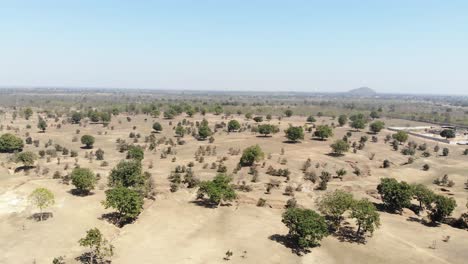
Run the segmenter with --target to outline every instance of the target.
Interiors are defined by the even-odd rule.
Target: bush
[[[163,128],[162,129],[162,125],[158,122],[155,122],[152,127],[154,131],[155,130],[157,132],[161,132]]]

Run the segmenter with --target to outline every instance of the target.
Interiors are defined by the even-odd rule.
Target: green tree
[[[350,125],[353,128],[357,130],[364,129],[366,125],[366,123],[365,119],[361,118],[356,118],[358,119],[353,120]]]
[[[258,126],[258,133],[266,137],[267,135],[278,132],[278,128],[276,126],[269,124],[263,124]]]
[[[107,257],[113,257],[113,246],[104,238],[102,234],[98,228],[94,228],[88,230],[85,237],[80,239],[78,242],[80,246],[87,247],[90,249],[90,256],[89,263],[95,263],[95,261],[98,263],[108,263],[103,260]]]
[[[181,137],[183,137],[185,134],[185,128],[183,126],[179,125],[178,125],[175,130],[175,132],[176,136]]]
[[[261,116],[257,116],[253,118],[254,121],[258,123],[263,122],[263,117]]]
[[[154,131],[158,133],[162,131],[163,130],[162,126],[159,122],[155,122],[152,127]]]
[[[309,115],[306,121],[309,123],[313,123],[316,122],[316,118],[315,120],[314,116],[310,115],[310,117]]]
[[[81,143],[85,145],[86,147],[86,148],[90,149],[93,148],[93,144],[95,143],[95,138],[93,136],[89,135],[83,135],[81,138]]]
[[[435,195],[433,191],[432,191],[424,185],[422,184],[413,184],[412,186],[411,184],[413,196],[419,203],[419,212],[420,212],[425,209],[424,208],[424,207],[428,207],[433,202]]]
[[[330,146],[332,149],[334,154],[338,155],[342,155],[349,150],[350,146],[347,142],[341,139],[337,140],[332,144]]]
[[[318,204],[318,208],[321,213],[329,217],[331,220],[333,228],[335,229],[339,228],[340,224],[343,219],[343,214],[352,207],[354,201],[353,197],[351,193],[340,190],[336,190],[326,194],[319,200]]]
[[[135,219],[141,212],[143,208],[143,198],[138,191],[127,188],[121,186],[106,191],[106,200],[102,202],[105,208],[113,208],[118,211],[120,220],[129,221],[127,220]]]
[[[24,111],[24,116],[26,120],[30,120],[28,119],[32,116],[33,112],[32,109],[28,107],[28,109],[27,107]]]
[[[128,149],[126,158],[140,161],[144,159],[144,152],[143,148],[139,146],[131,145]]]
[[[36,159],[37,161],[37,156],[35,153],[28,151],[24,152],[21,152],[16,154],[14,158],[15,163],[23,163],[23,166],[28,168],[33,166],[35,161]]]
[[[140,160],[130,160],[128,161],[121,161],[117,164],[115,168],[112,169],[109,175],[109,185],[112,187],[118,186],[129,187],[137,187],[145,185],[145,179],[142,174],[142,166]]]
[[[351,210],[350,217],[355,218],[358,226],[357,233],[356,231],[357,236],[361,236],[367,232],[373,233],[375,229],[380,226],[380,217],[373,203],[366,199],[362,199],[353,203]]]
[[[224,174],[218,174],[213,180],[209,181],[204,181],[199,184],[198,194],[198,198],[204,198],[205,194],[208,198],[208,202],[214,205],[219,205],[223,201],[230,201],[236,198],[237,196],[234,189],[230,184],[231,178]]]
[[[295,142],[300,139],[304,139],[304,132],[303,127],[299,126],[295,127],[294,126],[290,126],[289,128],[285,130],[286,138],[287,136],[288,140]]]
[[[385,123],[382,121],[376,121],[372,123],[369,126],[370,131],[371,131],[375,134],[379,133],[385,126]]]
[[[440,132],[440,136],[443,137],[448,138],[446,139],[451,138],[455,138],[456,134],[454,130],[450,129],[444,129],[444,130]]]
[[[407,141],[408,139],[408,133],[404,131],[398,131],[398,132],[392,135],[392,138],[399,142],[400,142],[400,144]]]
[[[24,146],[23,140],[20,138],[12,134],[8,133],[7,133],[0,136],[0,152],[7,152],[9,153],[22,150]]]
[[[285,113],[286,117],[291,117],[293,115],[293,111],[289,109],[287,109],[286,111],[285,109],[284,115]]]
[[[89,169],[87,168],[74,168],[72,172],[71,173],[71,179],[72,183],[79,192],[85,194],[89,194],[90,191],[94,189],[97,181],[95,174]]]
[[[51,206],[55,203],[54,194],[49,190],[45,188],[36,188],[29,196],[28,198],[30,203],[39,208],[40,212],[40,221],[44,220],[43,219],[43,210]]]
[[[198,136],[200,140],[204,140],[208,137],[212,135],[212,132],[208,125],[201,125],[198,130]]]
[[[389,209],[394,211],[401,212],[403,207],[409,207],[411,203],[411,199],[413,194],[411,186],[404,181],[400,182],[393,178],[382,178],[380,183],[377,187],[378,192],[381,196],[383,202],[385,206]]]
[[[218,105],[216,107],[215,105],[214,111],[215,115],[219,115],[223,113],[223,111],[224,111],[222,106]]]
[[[38,122],[38,126],[37,126],[42,132],[46,132],[45,131],[47,127],[47,124],[45,120],[41,118],[40,118]]]
[[[71,121],[73,124],[77,124],[80,123],[80,122],[82,118],[82,114],[79,112],[73,112],[71,116]]]
[[[373,111],[370,113],[370,117],[373,119],[379,118],[380,116],[378,112],[377,111]]]
[[[338,119],[338,122],[340,126],[343,126],[347,123],[348,119],[346,115],[340,115]]]
[[[322,140],[326,139],[324,138],[328,138],[332,136],[333,136],[333,131],[331,127],[327,125],[319,125],[314,133],[314,136],[319,138]]]
[[[453,211],[456,207],[456,201],[451,197],[446,197],[442,195],[435,195],[434,200],[434,205],[430,207],[430,209],[429,216],[432,222],[439,222],[443,221],[446,217],[450,216]]]
[[[289,230],[289,235],[296,243],[300,248],[304,249],[310,247],[318,246],[321,239],[329,235],[328,231],[328,227],[324,217],[312,210],[307,209],[295,208],[289,208],[282,216],[282,221],[286,226]]]
[[[240,123],[236,120],[230,120],[228,123],[228,132],[231,132],[239,130],[241,126],[240,127]]]
[[[240,165],[243,166],[249,166],[253,165],[253,163],[257,161],[257,162],[264,158],[264,153],[258,144],[254,146],[251,146],[245,149],[244,150],[242,155],[240,159]]]

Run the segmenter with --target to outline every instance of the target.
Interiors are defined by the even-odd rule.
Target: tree
[[[96,150],[95,155],[97,160],[104,160],[104,152],[103,150],[99,148],[100,149]]]
[[[450,129],[444,129],[444,130],[440,132],[440,136],[448,139],[449,138],[455,138],[456,134],[454,130]]]
[[[45,120],[41,118],[40,118],[38,122],[38,126],[37,126],[42,132],[46,132],[45,131],[47,127],[47,124]]]
[[[341,139],[337,140],[332,144],[330,146],[332,149],[334,154],[339,155],[343,155],[343,153],[348,151],[350,147],[350,145],[345,141]]]
[[[143,198],[138,191],[134,190],[121,186],[106,191],[106,200],[102,202],[105,208],[113,208],[117,210],[119,215],[119,219],[126,221],[136,218],[141,212],[143,208]]]
[[[304,249],[310,247],[318,246],[320,240],[329,235],[328,230],[327,224],[324,217],[320,215],[314,211],[309,209],[293,208],[289,208],[282,216],[282,221],[286,226],[289,230],[289,235],[295,242],[300,248]]]
[[[448,156],[449,154],[449,149],[447,148],[443,148],[442,155],[444,156]]]
[[[77,124],[80,123],[80,122],[82,118],[82,114],[79,112],[73,112],[71,116],[71,121],[73,124]]]
[[[240,123],[236,120],[230,120],[228,123],[228,132],[231,132],[236,131],[240,129]]]
[[[278,128],[276,126],[269,124],[263,124],[258,126],[258,133],[259,133],[266,137],[267,135],[278,132]]]
[[[93,145],[95,141],[95,138],[93,136],[89,135],[83,135],[81,138],[81,143],[85,145],[86,147],[86,148],[90,149],[93,148]]]
[[[303,127],[299,126],[295,127],[294,126],[290,126],[285,132],[286,136],[290,141],[297,142],[298,139],[304,139],[304,132]]]
[[[357,130],[362,129],[364,129],[366,125],[366,121],[362,118],[358,118],[353,120],[352,120],[351,124],[349,125],[353,128]]]
[[[338,119],[338,122],[340,126],[344,126],[347,122],[348,119],[346,115],[340,115]]]
[[[327,125],[319,125],[314,133],[314,135],[322,140],[326,139],[324,138],[328,138],[332,136],[333,136],[333,131],[331,127]]]
[[[212,135],[212,132],[208,125],[201,125],[198,130],[198,135],[200,140],[204,140],[208,137]]]
[[[314,116],[310,115],[310,117],[309,115],[306,121],[309,123],[313,123],[316,122],[316,118],[315,120]]]
[[[33,112],[32,109],[28,107],[28,109],[27,107],[24,111],[24,116],[26,120],[30,120],[28,119],[32,116]]]
[[[370,117],[373,119],[379,118],[380,116],[378,112],[377,111],[373,111],[370,113]]]
[[[112,187],[118,186],[129,187],[136,187],[141,186],[145,184],[145,180],[142,174],[142,168],[140,160],[131,160],[129,161],[120,161],[111,171],[109,175],[109,185]]]
[[[263,159],[264,155],[264,153],[258,144],[254,146],[251,146],[245,149],[244,150],[242,155],[240,159],[240,165],[243,166],[249,166],[253,165],[253,163],[262,159]]]
[[[284,114],[285,112],[286,117],[291,117],[293,115],[293,111],[289,109],[285,110]]]
[[[355,218],[358,226],[358,228],[356,232],[357,236],[361,236],[367,232],[373,233],[374,230],[380,226],[380,217],[373,203],[366,199],[362,199],[354,202],[351,208],[350,218]]]
[[[429,207],[430,205],[433,201],[435,196],[434,192],[427,188],[425,185],[421,184],[413,184],[412,186],[411,184],[413,196],[419,203],[419,212],[421,212],[424,208],[425,207]]]
[[[263,122],[263,117],[261,116],[257,116],[253,118],[254,121],[258,123]]]
[[[385,126],[385,123],[382,121],[376,121],[374,122],[369,125],[369,129],[375,134],[379,133]]]
[[[95,263],[95,259],[99,263],[104,263],[103,260],[104,258],[113,256],[113,246],[104,238],[102,234],[98,228],[89,229],[86,233],[86,236],[78,241],[80,246],[89,247],[90,251],[90,258],[89,263]]]
[[[219,205],[223,201],[230,201],[236,198],[237,196],[234,189],[230,184],[231,178],[223,174],[218,174],[213,180],[209,181],[204,181],[199,184],[198,195],[199,198],[203,198],[206,195],[208,198],[208,202],[214,205]]]
[[[87,168],[74,168],[72,172],[71,173],[71,179],[72,183],[79,192],[85,194],[89,194],[89,192],[95,188],[95,185],[97,181],[95,174],[89,169]]]
[[[9,153],[22,150],[24,146],[23,140],[20,138],[12,134],[8,133],[7,133],[0,136],[0,152],[7,152]]]
[[[404,131],[398,131],[398,132],[392,135],[392,138],[399,142],[400,142],[400,144],[407,141],[408,137],[408,133]]]
[[[35,161],[36,159],[37,161],[37,156],[35,153],[28,151],[24,152],[21,152],[16,154],[14,159],[16,163],[23,163],[23,166],[28,168],[33,166]]]
[[[399,183],[396,179],[392,178],[382,178],[380,183],[377,187],[378,192],[381,196],[383,202],[386,207],[391,210],[401,212],[402,208],[410,206],[411,199],[413,194],[412,189],[410,185],[403,181]]]
[[[451,197],[446,197],[442,195],[435,195],[434,200],[434,205],[431,205],[430,208],[429,216],[432,222],[439,222],[443,221],[446,217],[450,216],[453,211],[456,207],[456,201]]]
[[[326,194],[319,200],[318,205],[318,210],[323,214],[327,216],[331,219],[333,228],[336,229],[340,226],[340,224],[343,219],[343,214],[349,209],[350,209],[353,204],[354,200],[352,194],[341,190],[335,190],[334,192],[330,192]]]
[[[40,209],[40,221],[44,220],[43,219],[43,210],[48,207],[52,206],[55,202],[54,195],[51,191],[45,188],[37,188],[29,195],[28,199],[32,204]]]
[[[222,106],[218,105],[216,105],[214,109],[215,116],[216,115],[220,115],[224,111]]]
[[[128,149],[126,158],[135,160],[140,161],[144,159],[144,152],[143,148],[139,146],[131,145]]]
[[[176,136],[181,137],[183,137],[185,134],[185,128],[183,126],[179,125],[176,128],[175,132]]]
[[[152,127],[154,131],[158,133],[162,131],[163,130],[162,126],[159,122],[155,122]]]

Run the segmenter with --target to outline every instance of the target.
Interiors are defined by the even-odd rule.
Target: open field
[[[153,150],[145,149],[142,169],[150,173],[155,183],[156,199],[145,199],[144,209],[135,222],[119,228],[102,217],[113,210],[101,206],[107,188],[107,177],[110,170],[127,155],[117,150],[116,139],[121,138],[130,142],[129,133],[133,132],[142,134],[135,144],[147,147],[144,138],[152,133],[152,124],[157,121],[163,125],[163,132],[154,134],[157,139],[164,138],[175,140],[173,126],[184,119],[195,122],[205,118],[214,130],[214,124],[236,119],[244,126],[255,126],[255,122],[236,115],[225,118],[221,115],[194,115],[191,119],[182,115],[171,120],[143,115],[132,115],[129,122],[125,113],[115,116],[107,126],[82,121],[82,125],[65,122],[58,128],[64,118],[47,119],[48,127],[44,134],[36,129],[37,117],[26,120],[19,118],[13,122],[11,112],[1,115],[2,133],[13,133],[23,138],[29,137],[40,142],[40,147],[26,144],[24,150],[38,152],[48,140],[79,153],[76,159],[59,153],[60,161],[55,158],[39,158],[35,165],[37,169],[15,172],[17,165],[7,159],[14,154],[0,153],[0,263],[51,263],[54,257],[65,256],[66,263],[79,262],[77,258],[87,250],[76,242],[91,228],[98,227],[114,246],[113,263],[223,263],[226,251],[233,251],[230,263],[465,263],[468,256],[468,232],[443,224],[434,228],[421,223],[422,217],[405,208],[401,215],[380,210],[381,225],[365,243],[350,242],[345,236],[331,235],[322,240],[320,247],[312,248],[310,253],[299,256],[282,239],[289,231],[280,220],[285,204],[292,197],[284,194],[285,186],[292,186],[297,204],[305,208],[317,209],[316,201],[329,191],[340,189],[351,193],[357,198],[367,198],[377,204],[382,203],[375,188],[383,177],[391,177],[411,183],[422,183],[438,194],[448,195],[456,200],[457,206],[452,215],[455,219],[466,211],[467,192],[464,184],[467,180],[467,156],[462,155],[464,148],[460,146],[440,145],[450,149],[450,156],[433,155],[426,158],[417,153],[412,164],[404,165],[408,158],[384,142],[385,135],[395,133],[384,129],[377,135],[378,143],[369,141],[364,149],[338,157],[330,155],[330,144],[336,139],[340,139],[349,131],[353,131],[349,141],[358,141],[361,136],[369,136],[367,129],[357,132],[347,126],[335,128],[333,137],[325,141],[316,140],[307,132],[304,139],[297,143],[287,143],[282,131],[290,125],[303,126],[306,118],[295,116],[261,122],[278,125],[280,132],[268,138],[248,131],[228,133],[225,128],[216,130],[213,143],[200,141],[189,135],[184,136],[185,144],[173,146],[175,152],[162,159],[161,154],[169,145],[162,143]],[[197,188],[182,187],[171,193],[168,177],[176,166],[194,162],[193,173],[201,180],[210,180],[217,174],[216,169],[204,165],[218,162],[223,157],[228,158],[223,162],[230,176],[239,161],[240,155],[229,155],[230,150],[242,150],[257,143],[265,153],[265,159],[259,163],[257,182],[253,182],[247,166],[232,175],[234,184],[246,183],[252,190],[248,192],[237,191],[239,197],[228,204],[214,208],[208,208],[196,202]],[[89,196],[77,196],[72,193],[73,186],[52,177],[56,170],[63,176],[70,173],[76,163],[101,175],[96,189]],[[27,202],[27,195],[37,187],[46,187],[55,194],[55,205],[46,210],[54,215],[45,221],[36,221],[29,216],[38,211]],[[312,162],[311,170],[318,174],[322,171],[334,172],[342,167],[348,172],[341,180],[332,178],[326,191],[315,190],[317,184],[304,179],[302,167],[309,157]],[[80,141],[72,142],[73,137],[91,134],[97,138],[93,149],[83,149]],[[431,181],[447,173],[455,185],[443,191]],[[266,175],[268,166],[290,169],[289,181],[282,177]],[[196,162],[194,156],[199,146],[216,148],[216,153],[204,156],[203,163]],[[101,161],[85,159],[86,153],[101,148],[108,166],[101,166]],[[280,180],[279,187],[266,194],[266,185],[272,180]],[[315,123],[319,125],[337,122],[329,117],[319,117]],[[382,119],[389,124],[403,126],[412,121]],[[409,137],[419,144],[426,142],[432,152],[435,142]],[[266,199],[266,207],[256,207],[259,198]],[[392,161],[389,169],[380,167],[385,159]],[[355,229],[354,220],[345,220],[345,226]],[[424,164],[430,164],[430,171],[421,170]],[[352,174],[356,166],[360,169],[361,175]],[[48,168],[49,172],[44,175],[43,168]]]

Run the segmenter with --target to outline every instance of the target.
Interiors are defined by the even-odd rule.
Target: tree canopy
[[[71,173],[71,179],[72,183],[78,191],[82,193],[87,194],[92,190],[94,189],[97,181],[95,174],[89,169],[87,168],[74,168],[72,172]]]
[[[393,178],[382,178],[380,183],[377,187],[378,192],[381,196],[383,202],[386,207],[391,210],[401,212],[402,208],[410,206],[412,195],[412,189],[410,185],[403,181],[399,182]]]
[[[338,155],[342,155],[349,150],[350,146],[347,142],[341,139],[339,139],[329,146],[331,147],[334,154]]]
[[[328,227],[324,217],[320,215],[314,211],[309,209],[293,208],[289,208],[282,216],[282,221],[286,226],[289,230],[289,235],[296,243],[300,248],[305,248],[317,246],[319,245],[320,240],[329,235],[328,231]]]
[[[385,123],[382,121],[374,121],[376,122],[372,122],[369,126],[370,131],[376,134],[380,132],[385,126]]]
[[[40,209],[40,221],[44,220],[43,219],[43,213],[42,213],[45,208],[52,206],[55,202],[54,194],[49,190],[45,188],[36,188],[29,196],[28,198],[31,203]]]
[[[0,152],[9,152],[20,151],[23,149],[24,145],[23,140],[20,138],[10,133],[6,133],[0,136]]]
[[[143,198],[138,191],[134,190],[121,186],[114,188],[106,191],[106,200],[102,202],[105,208],[113,208],[117,210],[119,214],[121,219],[126,220],[134,219],[139,215],[143,208]]]
[[[240,159],[240,162],[241,166],[249,166],[253,165],[253,163],[262,159],[263,159],[264,155],[264,153],[258,144],[244,149],[243,153]]]
[[[296,126],[290,126],[289,128],[285,130],[286,138],[291,141],[296,142],[300,139],[304,139],[304,132],[303,127],[299,126],[295,127]]]
[[[319,138],[323,140],[332,136],[333,136],[333,131],[331,127],[327,125],[321,125],[317,126],[315,133],[314,131],[314,136]]]
[[[206,194],[210,203],[214,205],[219,205],[223,201],[230,201],[236,198],[237,196],[234,189],[230,184],[231,178],[224,174],[218,174],[213,180],[209,181],[204,181],[199,184],[198,195],[199,198],[203,198]]]
[[[241,126],[240,127],[240,123],[236,120],[230,120],[228,123],[228,131],[231,132],[239,130]]]
[[[81,138],[81,143],[85,145],[87,149],[88,148],[92,148],[94,143],[95,143],[95,138],[93,136],[89,135],[83,135]]]

